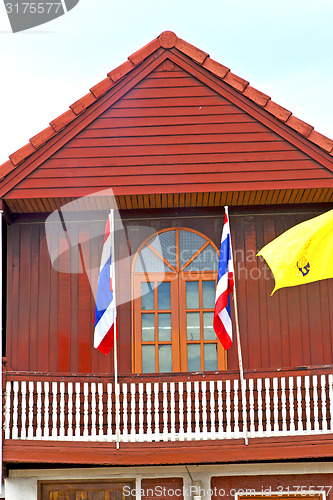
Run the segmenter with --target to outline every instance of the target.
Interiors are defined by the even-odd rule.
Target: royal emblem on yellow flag
[[[261,249],[258,254],[264,258],[271,269],[275,279],[275,286],[272,294],[279,288],[299,285],[329,278],[333,278],[333,210],[299,224],[288,230]]]

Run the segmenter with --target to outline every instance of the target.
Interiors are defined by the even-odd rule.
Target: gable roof
[[[28,144],[11,155],[9,160],[0,167],[0,178],[7,187],[1,190],[3,195],[24,179],[36,168],[67,142],[64,136],[75,137],[74,127],[78,126],[78,132],[108,108],[103,104],[113,95],[112,102],[116,102],[119,91],[121,96],[135,85],[135,70],[150,67],[165,53],[175,51],[185,58],[187,65],[194,64],[193,68],[201,67],[206,74],[211,75],[214,81],[219,81],[246,102],[253,103],[255,109],[263,110],[271,116],[299,139],[301,145],[316,145],[309,156],[313,158],[326,168],[330,178],[333,170],[333,141],[315,131],[313,127],[294,117],[291,112],[274,103],[268,96],[250,86],[248,82],[233,74],[229,69],[210,58],[208,54],[177,37],[174,33],[167,31],[141,49],[130,56],[126,62],[109,73],[106,79],[91,88],[88,94],[71,105],[70,109],[51,122],[49,127],[30,139]],[[328,183],[320,187],[329,187]],[[330,181],[329,188],[333,186]]]

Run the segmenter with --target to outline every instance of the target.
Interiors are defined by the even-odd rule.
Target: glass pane
[[[165,258],[171,265],[176,266],[176,230],[169,230],[171,231],[166,231],[157,235],[151,240],[150,239],[149,244]]]
[[[170,345],[159,345],[158,349],[159,357],[159,373],[165,373],[172,372],[172,346]]]
[[[188,371],[201,371],[201,364],[200,345],[198,344],[188,344],[187,347],[187,353]]]
[[[142,313],[142,341],[154,341],[155,339],[155,329],[154,318],[154,314],[146,313]]]
[[[154,285],[153,283],[141,282],[141,306],[142,310],[153,310],[154,308]]]
[[[179,253],[180,267],[182,267],[201,247],[205,244],[206,240],[201,236],[196,233],[189,231],[179,230]]]
[[[205,344],[204,347],[204,369],[207,371],[217,371],[217,345],[215,344]]]
[[[145,246],[140,252],[136,260],[135,267],[135,272],[160,272],[171,271],[170,267],[165,264],[152,250]]]
[[[158,340],[161,341],[171,341],[171,314],[169,313],[159,313],[158,316]]]
[[[218,271],[218,256],[213,246],[209,244],[188,266],[184,268],[184,271],[200,272],[205,271]]]
[[[199,307],[199,282],[197,281],[190,281],[186,282],[186,305],[187,309],[198,309]]]
[[[162,282],[158,284],[158,309],[161,310],[170,310],[171,308],[171,297],[170,286],[170,282]]]
[[[215,281],[203,281],[202,283],[203,303],[203,308],[206,309],[214,309],[215,305]]]
[[[200,313],[198,312],[189,312],[191,313],[187,313],[187,340],[200,340]]]
[[[142,348],[142,373],[155,373],[155,346],[153,345],[143,345]]]
[[[204,338],[204,340],[216,340],[217,338],[215,332],[213,328],[213,319],[214,313],[212,312],[204,312],[203,315]]]

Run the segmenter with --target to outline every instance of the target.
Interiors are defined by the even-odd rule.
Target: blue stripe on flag
[[[229,317],[231,318],[230,305],[230,295],[228,295],[228,301],[226,309]]]
[[[98,283],[96,302],[95,315],[95,325],[96,325],[113,299],[113,292],[110,288],[110,278],[111,260],[111,256],[110,256],[100,272]]]
[[[223,275],[227,272],[228,272],[228,264],[230,257],[230,235],[228,234],[227,236],[221,243],[219,262],[218,277],[217,281],[219,281]]]

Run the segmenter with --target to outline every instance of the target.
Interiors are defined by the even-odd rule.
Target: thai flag
[[[113,221],[110,213],[107,222],[105,232],[98,282],[96,301],[95,316],[94,347],[104,354],[108,354],[114,344],[114,330],[116,319],[115,294],[113,288],[113,273],[112,258],[115,258],[112,254],[112,243]],[[117,335],[118,338],[118,330]]]
[[[225,218],[222,233],[220,253],[218,275],[215,302],[214,319],[213,324],[215,332],[225,350],[228,349],[232,346],[232,325],[230,311],[230,294],[232,293],[234,286],[234,270],[231,246],[231,238],[227,206],[225,209]]]

